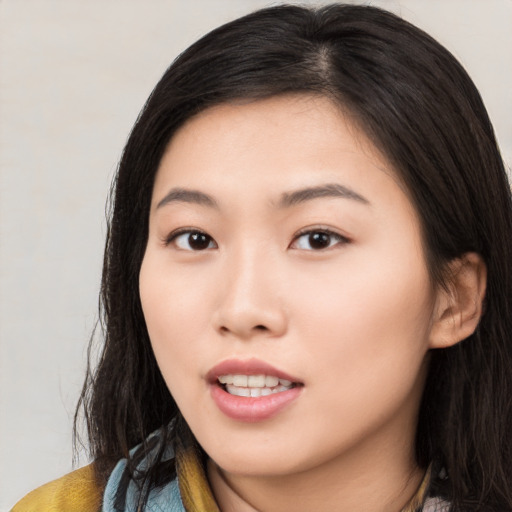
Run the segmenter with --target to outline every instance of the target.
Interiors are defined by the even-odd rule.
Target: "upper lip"
[[[260,375],[275,376],[281,379],[288,380],[296,384],[300,384],[299,379],[285,372],[274,367],[268,363],[254,358],[245,360],[235,359],[229,359],[221,362],[208,371],[206,375],[206,380],[211,383],[216,382],[219,376],[231,374],[250,375]]]

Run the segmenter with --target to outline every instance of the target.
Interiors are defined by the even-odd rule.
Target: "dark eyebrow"
[[[281,198],[278,204],[278,208],[284,208],[291,207],[303,202],[319,198],[327,197],[328,198],[342,198],[351,199],[366,204],[370,204],[368,200],[348,187],[338,184],[326,184],[318,186],[305,188],[282,194]]]
[[[195,190],[180,188],[172,188],[166,195],[157,205],[157,209],[173,202],[177,202],[194,203],[200,205],[218,209],[218,205],[214,198],[202,192]]]

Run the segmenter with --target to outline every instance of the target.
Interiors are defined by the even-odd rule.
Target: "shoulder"
[[[90,464],[42,486],[31,492],[15,505],[11,512],[98,512],[101,508],[102,490],[96,482],[94,472],[94,465]]]

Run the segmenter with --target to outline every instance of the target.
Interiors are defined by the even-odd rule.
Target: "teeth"
[[[273,387],[278,385],[279,384],[279,380],[277,377],[273,376],[266,376],[265,379],[265,387]]]
[[[250,397],[251,395],[251,391],[249,388],[245,387],[240,387],[228,385],[226,385],[226,390],[231,394],[237,396],[246,397]]]
[[[265,388],[257,388],[239,387],[231,385],[226,385],[226,390],[229,394],[237,396],[246,397],[255,397],[266,396],[288,390],[291,387],[280,386],[282,385],[272,388],[263,387]]]
[[[248,376],[247,383],[248,381],[248,387],[258,388],[262,388],[265,387],[266,381],[265,375],[250,375],[252,376]]]
[[[229,374],[218,376],[219,383],[225,385],[233,385],[238,387],[259,388],[273,388],[279,385],[286,387],[290,387],[292,384],[291,380],[281,379],[275,376],[261,374],[257,375]]]
[[[293,383],[285,379],[279,379],[277,376],[255,375],[231,374],[227,374],[218,377],[218,382],[225,386],[225,390],[232,395],[244,397],[253,397],[255,398],[285,391],[293,387]]]
[[[248,376],[246,375],[234,375],[233,378],[233,382],[234,386],[243,387],[247,387],[248,383]]]

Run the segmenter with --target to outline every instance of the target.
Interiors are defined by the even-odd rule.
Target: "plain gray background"
[[[104,207],[109,185],[124,143],[137,114],[153,86],[174,57],[205,32],[226,21],[257,8],[277,3],[259,0],[0,0],[0,511],[5,511],[28,491],[71,470],[71,436],[72,418],[84,375],[87,342],[95,322],[105,228]],[[509,168],[512,157],[512,0],[376,0],[362,3],[384,6],[425,29],[446,46],[462,61],[484,96]]]

